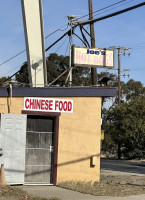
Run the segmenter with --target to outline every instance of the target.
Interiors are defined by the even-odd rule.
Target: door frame
[[[30,115],[45,116],[46,116],[54,118],[54,151],[53,166],[52,175],[53,185],[56,185],[57,181],[57,167],[58,151],[58,147],[59,131],[59,117],[61,114],[62,113],[54,112],[46,112],[34,111],[30,111],[22,110],[22,114]]]

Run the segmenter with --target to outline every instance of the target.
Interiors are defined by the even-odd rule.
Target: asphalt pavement
[[[115,160],[105,159],[101,159],[101,168],[102,172],[104,170],[108,170],[114,172],[125,173],[137,175],[145,175],[145,161],[136,161],[120,160]]]

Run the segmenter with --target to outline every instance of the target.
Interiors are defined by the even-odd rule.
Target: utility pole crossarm
[[[89,18],[89,20],[74,22],[72,22],[72,25],[76,26],[81,25],[86,25],[91,23],[95,23],[95,22],[103,20],[111,17],[116,16],[121,14],[132,10],[140,7],[145,6],[145,2],[138,4],[134,6],[121,10],[110,14],[99,18],[90,20]]]
[[[117,49],[118,51],[118,70],[117,68],[118,72],[118,105],[119,107],[121,103],[120,98],[121,100],[121,84],[120,86],[121,82],[120,78],[121,74],[120,76],[121,67],[120,69],[121,63],[120,65],[121,61],[121,50],[125,51],[130,49],[128,48],[117,46],[112,46],[110,47],[109,48],[109,49],[113,49],[113,50]]]

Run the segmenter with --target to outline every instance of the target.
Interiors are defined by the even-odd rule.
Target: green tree
[[[136,81],[132,79],[131,79],[126,83],[122,84],[121,93],[122,93],[122,97],[124,100],[125,101],[129,101],[137,97],[138,99],[138,97],[142,97],[145,96],[145,88],[141,82],[140,81]]]
[[[4,81],[5,81],[10,77],[1,77],[0,80],[0,85],[2,85]]]
[[[21,83],[24,83],[29,84],[28,68],[28,65],[26,61],[21,67],[19,73],[16,74],[16,80]]]
[[[52,82],[55,79],[64,71],[68,69],[69,69],[69,57],[67,56],[60,55],[60,56],[55,53],[53,53],[49,55],[46,60],[47,72],[47,78],[48,84]],[[74,67],[72,71],[73,77],[73,81],[72,85],[75,86],[81,86],[89,85],[91,84],[90,69],[86,67]],[[28,66],[26,61],[22,66],[19,73],[16,75],[16,79],[18,82],[25,83],[29,83],[28,74]],[[63,86],[65,83],[66,78],[68,74],[68,72],[67,72],[57,80],[53,85],[56,85]]]
[[[121,107],[117,106],[109,111],[108,111],[106,119],[106,122],[104,123],[105,133],[111,136],[113,142],[117,145],[118,149],[116,149],[118,154],[118,158],[121,158],[121,154],[125,157],[130,159],[135,158],[145,158],[145,148],[144,150],[145,142],[145,98],[143,97],[137,97],[133,100],[130,100],[129,103],[125,103],[120,106]]]

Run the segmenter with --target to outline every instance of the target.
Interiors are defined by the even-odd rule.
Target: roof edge
[[[99,88],[91,87],[73,87],[71,88],[13,88],[12,91],[12,96],[15,97],[113,97],[117,95],[117,89],[115,88],[105,88],[97,87]],[[0,87],[0,97],[9,97],[10,95],[10,88],[4,88]]]

